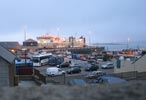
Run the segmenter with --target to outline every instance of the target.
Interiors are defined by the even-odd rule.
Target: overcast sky
[[[127,41],[128,37],[132,41],[142,41],[146,40],[146,0],[0,0],[0,41],[18,41],[21,43],[24,39],[24,26],[27,34],[27,38],[31,38],[36,40],[37,36],[45,35],[46,33],[50,33],[50,35],[57,36],[58,34],[62,37],[74,36],[78,37],[82,36],[86,37],[87,43],[90,38],[92,43],[107,42],[122,42]],[[90,32],[90,36],[89,35]]]

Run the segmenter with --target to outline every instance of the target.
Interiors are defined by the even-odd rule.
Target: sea
[[[97,43],[96,46],[100,47],[104,47],[106,51],[120,51],[126,49],[135,49],[146,50],[146,42],[132,42],[130,43]],[[94,44],[94,46],[95,46],[95,45]]]

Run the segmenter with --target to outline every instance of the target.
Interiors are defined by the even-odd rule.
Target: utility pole
[[[58,40],[58,46],[60,46],[60,39],[59,35],[60,31],[60,28],[57,28],[57,32]]]
[[[24,41],[26,41],[26,30],[27,26],[25,24],[24,29]],[[23,48],[22,51],[24,51],[25,63],[25,68],[26,66],[26,48]],[[27,44],[23,45],[26,46],[26,45]]]

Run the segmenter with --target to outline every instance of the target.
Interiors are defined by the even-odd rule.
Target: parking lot
[[[89,71],[85,71],[85,67],[90,66],[90,65],[91,64],[86,61],[77,60],[73,59],[64,59],[66,60],[64,62],[68,61],[66,62],[71,61],[71,64],[77,64],[81,66],[81,72],[80,73],[72,74],[68,74],[66,73],[65,76],[66,79],[63,78],[65,77],[62,77],[62,82],[63,81],[66,80],[66,81],[70,79],[77,78],[85,79],[85,76],[89,73],[91,72]],[[52,66],[46,65],[41,67],[37,67],[35,68],[39,70],[41,74],[45,75],[48,81],[49,83],[50,81],[48,80],[53,78],[49,76],[46,74],[46,69],[50,67],[54,67],[56,66]],[[105,62],[100,62],[99,65],[99,69],[97,70],[105,72],[107,74],[112,74],[113,73],[113,69],[101,69],[101,65],[107,63]],[[66,72],[67,70],[71,68],[69,67],[65,67],[61,68],[61,69]],[[56,79],[59,80],[61,79],[61,78],[58,78],[54,77],[55,81]]]

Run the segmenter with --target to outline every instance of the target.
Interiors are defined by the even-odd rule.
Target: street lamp
[[[90,30],[87,34],[89,38],[89,45],[91,48],[91,32]]]
[[[22,48],[22,52],[23,50],[24,52],[25,57],[24,55],[25,58],[25,67],[26,65],[26,51],[27,49],[26,48]]]
[[[127,49],[129,49],[130,38],[128,36],[127,43]]]

